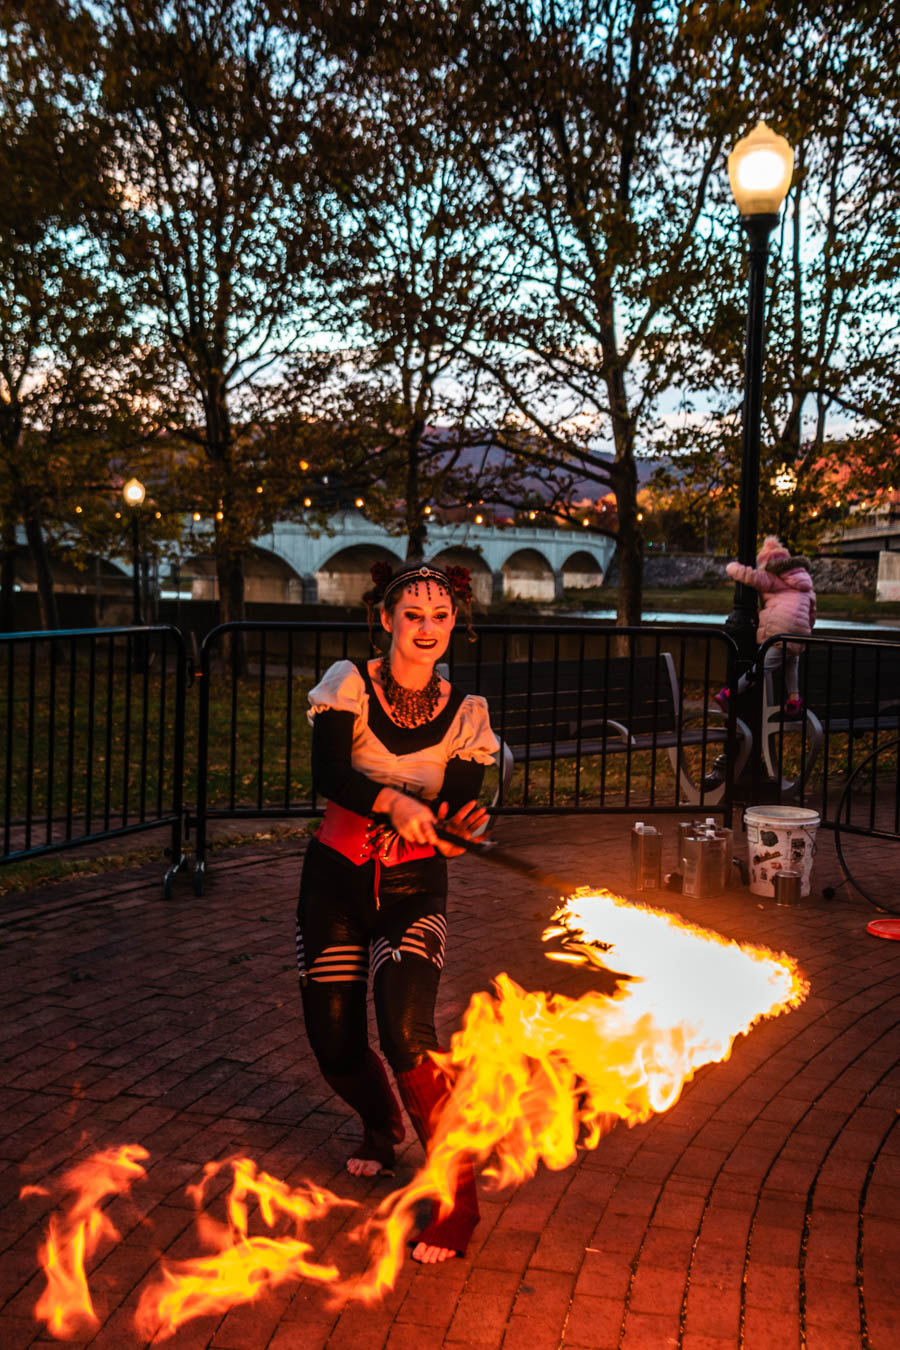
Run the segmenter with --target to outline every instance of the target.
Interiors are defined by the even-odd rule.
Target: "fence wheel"
[[[166,901],[171,899],[173,893],[175,877],[177,873],[185,868],[186,864],[186,855],[181,851],[175,861],[166,871],[163,881],[163,897]],[[168,856],[173,856],[170,852]]]

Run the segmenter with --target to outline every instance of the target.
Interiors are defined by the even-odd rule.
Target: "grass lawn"
[[[734,586],[706,587],[646,588],[642,596],[645,611],[721,614],[724,620],[733,607]],[[900,602],[876,602],[873,593],[817,593],[817,603],[820,623],[829,618],[868,623],[900,618]],[[599,587],[581,591],[566,591],[564,604],[567,612],[615,607],[615,590],[611,587]]]
[[[0,868],[0,896],[31,891],[44,886],[59,884],[75,878],[95,876],[138,867],[147,863],[161,864],[160,845],[139,844],[140,835],[131,838],[132,847],[123,848],[114,842],[107,845],[107,849],[119,851],[57,853],[20,862],[11,862]],[[208,846],[210,853],[256,844],[298,841],[313,830],[318,822],[300,820],[293,824],[235,828],[212,839]]]

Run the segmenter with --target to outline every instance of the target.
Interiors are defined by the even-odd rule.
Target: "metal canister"
[[[701,876],[700,871],[700,851],[701,835],[690,830],[686,830],[681,836],[680,845],[680,865],[683,878],[682,887],[683,894],[691,896],[699,896]]]
[[[730,879],[732,844],[732,832],[727,829],[709,826],[704,822],[693,829],[684,832],[681,841],[681,866],[683,877],[683,894],[703,898],[719,895],[727,888]]]
[[[720,894],[730,886],[733,861],[733,830],[720,825],[714,829],[712,834],[715,844],[710,856],[712,884],[715,888],[707,894]]]
[[[658,830],[641,822],[636,822],[633,828],[631,839],[632,888],[638,891],[648,889],[658,889],[661,884],[661,836]]]
[[[702,829],[702,823],[698,820],[691,821],[682,821],[678,823],[678,839],[677,843],[679,868],[683,869],[686,853],[684,842],[688,837],[698,834]]]
[[[774,874],[773,880],[774,888],[774,897],[777,905],[788,906],[797,904],[801,896],[801,873],[795,870],[785,869]]]

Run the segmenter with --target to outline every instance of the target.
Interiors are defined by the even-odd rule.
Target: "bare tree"
[[[715,243],[702,228],[712,181],[722,170],[723,153],[735,114],[729,102],[741,84],[745,34],[741,21],[716,36],[707,14],[643,0],[623,5],[592,0],[566,5],[499,0],[474,14],[472,39],[486,55],[474,90],[475,154],[495,194],[499,225],[528,265],[518,304],[503,324],[503,337],[518,358],[494,369],[524,419],[543,439],[542,461],[549,471],[578,465],[578,474],[615,491],[618,520],[618,623],[640,620],[643,540],[638,516],[636,456],[656,451],[664,398],[689,383],[700,362],[684,317],[706,283]]]
[[[227,620],[244,617],[244,554],[273,504],[260,504],[259,440],[253,429],[268,386],[277,385],[286,359],[303,340],[318,302],[309,277],[328,278],[326,221],[317,211],[309,160],[323,70],[316,47],[303,31],[287,32],[266,4],[233,0],[129,0],[104,7],[103,107],[115,140],[108,169],[119,187],[116,205],[103,222],[115,261],[134,310],[144,321],[146,343],[171,358],[172,382],[157,388],[159,427],[194,450],[193,477],[201,476],[212,516],[221,618]]]
[[[88,14],[51,1],[3,8],[0,55],[3,76],[0,115],[0,286],[0,503],[3,515],[5,624],[12,623],[12,564],[16,523],[23,524],[35,571],[43,627],[58,627],[47,536],[58,538],[75,524],[74,508],[88,483],[108,486],[110,449],[124,435],[135,364],[126,316],[118,294],[104,274],[104,257],[85,227],[86,217],[98,204],[102,131],[91,114],[89,92],[95,71],[96,33]]]
[[[334,234],[341,239],[342,263],[329,288],[342,341],[330,384],[317,392],[317,412],[326,416],[342,446],[344,474],[365,492],[367,510],[389,528],[403,527],[410,557],[425,553],[429,510],[512,489],[513,459],[498,452],[494,430],[509,403],[483,359],[492,345],[485,335],[495,313],[510,304],[518,282],[516,262],[496,228],[492,191],[471,160],[457,71],[438,37],[446,31],[447,15],[433,9],[423,26],[401,13],[395,21],[405,29],[357,26],[347,12],[353,7],[337,3],[324,7],[321,26],[339,69],[332,92],[322,106],[323,130],[316,144],[325,211],[334,211]]]

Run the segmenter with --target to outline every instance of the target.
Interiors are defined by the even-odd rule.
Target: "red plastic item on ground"
[[[867,931],[875,936],[889,939],[900,940],[900,918],[885,918],[870,921],[867,925]]]

